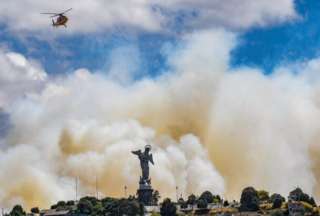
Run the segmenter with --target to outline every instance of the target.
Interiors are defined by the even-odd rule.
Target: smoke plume
[[[167,50],[167,61],[170,66],[170,70],[155,78],[146,78],[134,81],[128,72],[119,70],[117,77],[130,82],[118,82],[113,79],[115,74],[92,73],[84,69],[80,69],[71,74],[56,77],[44,76],[33,85],[31,93],[17,88],[14,95],[6,86],[1,87],[3,113],[7,114],[10,127],[0,141],[0,203],[6,207],[21,203],[29,207],[38,205],[44,207],[59,199],[75,199],[75,179],[79,179],[79,195],[96,195],[96,185],[100,196],[123,196],[125,184],[130,194],[134,194],[139,180],[140,170],[138,159],[129,151],[143,148],[147,143],[152,145],[155,165],[150,167],[153,187],[161,192],[162,197],[176,197],[176,192],[185,196],[191,193],[198,194],[206,190],[231,198],[237,198],[243,187],[250,185],[273,192],[286,194],[296,186],[300,186],[307,192],[314,195],[320,195],[319,179],[319,159],[320,147],[318,141],[320,129],[320,97],[319,78],[320,60],[316,59],[309,62],[283,66],[267,76],[257,69],[253,68],[230,69],[229,62],[230,52],[237,42],[234,34],[219,30],[210,30],[184,36],[178,46]],[[28,63],[26,67],[31,67],[34,63]]]

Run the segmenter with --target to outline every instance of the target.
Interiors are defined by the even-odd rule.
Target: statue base
[[[141,184],[140,183],[139,188],[137,191],[138,197],[138,201],[144,205],[147,206],[151,206],[153,204],[152,193],[153,195],[153,190],[151,186],[152,185],[145,184]]]

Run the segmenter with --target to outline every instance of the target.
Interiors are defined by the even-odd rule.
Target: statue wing
[[[154,166],[153,156],[154,155],[150,154],[149,159],[149,160]]]

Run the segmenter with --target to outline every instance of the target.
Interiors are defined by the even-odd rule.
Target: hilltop
[[[153,206],[143,206],[134,195],[127,198],[115,198],[107,197],[102,199],[98,199],[94,197],[84,197],[77,201],[60,201],[50,207],[52,208],[45,210],[41,210],[37,207],[32,208],[28,214],[21,205],[14,206],[10,213],[5,214],[5,216],[19,216],[30,215],[53,216],[57,215],[66,216],[84,216],[88,215],[92,216],[109,215],[115,216],[119,215],[154,215],[168,216],[183,215],[248,215],[268,215],[277,216],[294,215],[298,216],[302,215],[319,216],[320,209],[315,202],[314,198],[305,193],[299,187],[289,193],[287,199],[281,195],[276,193],[271,195],[266,190],[257,190],[252,187],[248,187],[242,190],[240,201],[230,201],[222,199],[219,195],[214,195],[208,191],[203,192],[199,197],[191,193],[185,200],[181,196],[175,203],[168,198],[163,199],[161,203],[157,204],[160,198],[159,192],[155,191],[153,195]]]

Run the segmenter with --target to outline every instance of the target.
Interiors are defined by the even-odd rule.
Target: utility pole
[[[127,197],[127,186],[125,184],[124,189],[124,195],[126,199]]]
[[[75,181],[75,200],[77,203],[78,195],[78,176],[76,176]]]
[[[96,185],[96,198],[99,199],[98,188],[98,178],[96,174],[96,183],[95,181]]]
[[[179,186],[176,186],[176,201],[178,202],[179,197],[178,199],[179,194],[178,187]]]

